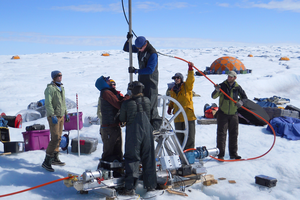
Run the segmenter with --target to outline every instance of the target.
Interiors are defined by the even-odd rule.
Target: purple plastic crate
[[[25,151],[34,150],[40,150],[47,149],[50,139],[50,131],[48,130],[31,130],[33,131],[22,132],[23,136],[25,145]]]
[[[69,117],[70,117],[70,121],[68,122],[64,122],[64,130],[77,130],[77,113],[68,113]],[[79,112],[79,129],[82,129],[83,125],[82,116],[83,115],[82,112]]]

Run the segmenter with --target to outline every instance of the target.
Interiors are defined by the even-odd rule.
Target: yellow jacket
[[[196,120],[196,117],[194,113],[193,100],[192,101],[193,96],[193,92],[192,92],[195,79],[193,70],[189,70],[188,72],[188,76],[186,80],[186,82],[183,82],[178,93],[176,94],[173,90],[174,87],[171,89],[170,96],[178,101],[184,109],[186,113],[189,122],[190,121]],[[170,108],[173,109],[173,114],[177,112],[179,110],[178,106],[171,101],[169,105]],[[180,114],[175,118],[174,122],[184,122],[184,119],[182,114]]]

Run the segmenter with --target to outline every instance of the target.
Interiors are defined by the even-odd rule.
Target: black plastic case
[[[255,183],[263,186],[272,187],[276,186],[277,180],[276,178],[271,177],[263,175],[257,175],[259,176],[255,176]]]

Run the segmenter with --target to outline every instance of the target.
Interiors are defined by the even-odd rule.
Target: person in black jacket
[[[158,87],[159,72],[158,71],[158,56],[156,50],[149,42],[144,36],[138,36],[135,41],[135,45],[132,45],[132,52],[137,54],[138,61],[139,65],[139,69],[137,69],[132,66],[128,67],[128,72],[138,74],[138,81],[142,83],[145,87],[144,86],[143,94],[150,99],[151,103],[150,123],[153,125],[154,130],[158,130],[161,123],[161,119],[159,116],[157,109]],[[123,50],[127,52],[129,51],[129,44],[128,40],[124,44]],[[127,34],[127,40],[133,36],[131,34]]]
[[[142,83],[136,81],[132,83],[132,97],[128,100],[124,101],[121,107],[120,114],[119,118],[121,122],[126,122],[125,155],[124,153],[125,163],[125,168],[126,172],[125,177],[125,189],[120,191],[119,194],[124,195],[134,195],[136,186],[139,176],[139,167],[141,161],[142,163],[143,179],[144,187],[149,191],[154,191],[157,185],[156,174],[156,167],[154,147],[154,141],[152,132],[153,130],[151,125],[149,121],[151,105],[150,100],[144,96],[142,92],[144,87]]]
[[[120,126],[120,122],[116,118],[118,115],[119,110],[123,101],[129,98],[128,95],[124,97],[120,96],[120,94],[115,88],[111,87],[110,77],[100,76],[102,77],[98,78],[95,84],[96,88],[101,92],[100,95],[100,108],[102,116],[101,126],[100,131],[101,139],[102,137],[103,147],[102,160],[110,162],[117,160],[121,162],[123,160],[122,143],[122,131]]]

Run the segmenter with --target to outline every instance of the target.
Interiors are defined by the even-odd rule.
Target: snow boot
[[[132,196],[136,195],[135,190],[134,189],[128,190],[124,188],[118,192],[119,195],[128,196]]]
[[[61,162],[58,156],[59,154],[59,152],[55,152],[54,155],[54,159],[52,161],[52,165],[64,166],[66,164],[63,162]]]
[[[54,157],[50,157],[49,155],[46,155],[45,159],[42,165],[42,167],[51,172],[54,172],[54,170],[51,165],[52,161],[53,161]]]

